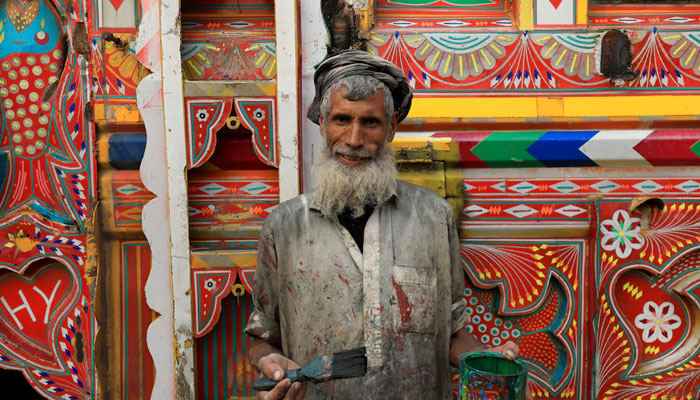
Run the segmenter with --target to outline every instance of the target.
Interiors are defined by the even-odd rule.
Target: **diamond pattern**
[[[127,184],[119,187],[116,190],[120,193],[126,195],[130,195],[138,192],[143,190],[142,188],[131,184]]]
[[[565,206],[555,210],[555,212],[568,217],[573,217],[580,214],[585,212],[586,210],[580,207],[573,205],[568,205],[566,206]]]
[[[489,210],[477,205],[470,205],[464,209],[464,214],[469,217],[476,217],[485,213],[488,213]]]
[[[271,188],[271,186],[263,182],[255,181],[244,186],[239,189],[241,191],[249,194],[256,195],[261,193]]]
[[[538,211],[526,205],[521,204],[517,206],[506,209],[503,211],[518,218],[523,218],[529,216],[533,214],[538,213]]]
[[[505,192],[506,188],[507,187],[505,182],[501,182],[497,184],[491,186],[492,188],[498,190],[502,192]]]
[[[611,192],[620,188],[622,186],[614,182],[607,180],[605,180],[592,185],[590,186],[600,192],[605,193]]]
[[[559,182],[555,184],[550,186],[552,189],[556,190],[561,193],[570,193],[576,191],[580,189],[580,186],[574,183],[567,180],[565,181]]]
[[[523,194],[527,193],[533,190],[538,188],[538,186],[533,184],[529,182],[521,182],[517,184],[510,187],[509,188],[509,189],[517,192]]]
[[[209,184],[204,186],[198,187],[198,189],[208,194],[213,195],[220,193],[226,190],[226,188],[225,187],[215,183],[211,183]]]
[[[690,180],[685,182],[684,182],[675,186],[675,188],[676,188],[687,193],[690,193],[699,189],[700,189],[700,183]]]
[[[651,193],[658,190],[663,188],[663,185],[661,185],[651,180],[647,180],[634,185],[632,186],[643,193]]]

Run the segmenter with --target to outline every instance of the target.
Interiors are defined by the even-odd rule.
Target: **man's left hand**
[[[514,360],[519,354],[519,347],[516,343],[512,342],[507,342],[505,344],[487,349],[486,351],[498,353],[502,354],[506,359],[510,360]],[[526,391],[525,396],[526,400],[533,400],[531,386],[529,380],[526,384]]]

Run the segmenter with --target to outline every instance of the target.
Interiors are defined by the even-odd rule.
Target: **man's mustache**
[[[353,149],[346,145],[341,143],[337,145],[333,148],[333,153],[345,156],[356,158],[375,158],[378,152],[374,152],[364,149]]]

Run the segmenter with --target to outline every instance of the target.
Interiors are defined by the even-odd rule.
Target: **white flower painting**
[[[667,343],[672,339],[673,334],[673,330],[677,329],[681,324],[681,320],[679,316],[674,313],[674,308],[673,304],[669,302],[665,302],[659,305],[652,301],[647,301],[644,306],[643,312],[635,318],[635,326],[642,330],[642,340],[646,343],[652,343],[656,341]]]
[[[632,218],[625,210],[616,210],[611,219],[603,221],[600,226],[600,231],[602,235],[601,242],[601,247],[605,250],[610,251],[614,250],[617,256],[622,259],[627,258],[631,253],[633,249],[640,249],[644,242],[644,238],[640,235],[639,218]]]

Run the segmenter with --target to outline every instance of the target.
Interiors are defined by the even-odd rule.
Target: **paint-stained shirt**
[[[302,195],[279,205],[268,218],[261,232],[256,273],[256,285],[253,292],[254,308],[245,332],[275,345],[289,358],[303,366],[317,357],[363,346],[367,347],[368,371],[364,377],[339,380],[308,386],[306,399],[452,399],[449,353],[450,340],[453,333],[464,327],[468,320],[463,294],[465,279],[460,260],[458,236],[452,210],[448,203],[431,190],[398,181],[396,195],[386,204],[374,210],[364,230],[364,252],[360,251],[349,232],[337,222],[322,216],[310,195]]]

